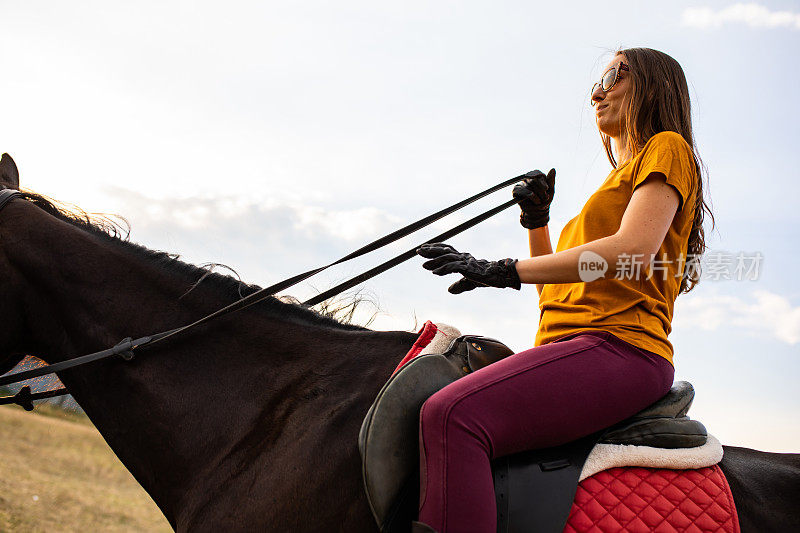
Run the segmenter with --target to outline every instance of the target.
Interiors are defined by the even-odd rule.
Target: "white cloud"
[[[140,193],[118,187],[106,187],[110,195],[124,206],[124,212],[132,216],[142,216],[139,220],[148,226],[178,227],[187,230],[202,230],[223,224],[242,227],[255,223],[280,220],[280,224],[274,224],[275,231],[284,231],[288,227],[306,236],[327,236],[350,242],[362,241],[399,227],[402,220],[382,210],[370,207],[346,210],[337,210],[291,202],[227,196],[175,198],[156,199],[145,196]]]
[[[786,297],[764,290],[752,291],[752,299],[748,301],[735,296],[723,295],[699,296],[685,299],[679,298],[676,302],[676,309],[673,319],[673,329],[694,327],[706,330],[716,330],[725,326],[759,335],[767,335],[791,345],[800,344],[800,306],[794,306]]]
[[[265,286],[307,270],[324,265],[409,222],[377,208],[342,208],[259,197],[255,195],[245,196],[222,195],[214,197],[199,195],[184,197],[158,197],[150,192],[143,193],[125,188],[109,186],[103,188],[105,212],[119,213],[131,224],[130,240],[152,249],[179,254],[181,260],[197,265],[220,264],[215,270],[226,275],[225,265],[235,270],[234,276],[248,282]],[[286,291],[302,301],[351,277],[420,242],[424,237],[415,234],[381,250],[333,268]],[[364,304],[356,319],[367,321],[374,309]],[[381,293],[395,291],[382,288]]]
[[[353,242],[375,236],[375,228],[383,228],[388,232],[390,227],[400,227],[400,219],[389,214],[379,209],[370,207],[350,210],[331,210],[316,206],[307,206],[296,205],[290,206],[297,217],[296,227],[308,231],[329,233],[338,238],[348,241]]]
[[[772,11],[761,5],[754,3],[738,3],[718,10],[706,7],[698,7],[686,8],[682,15],[682,25],[699,28],[716,28],[728,23],[742,23],[755,28],[772,28],[785,27],[800,29],[800,13],[788,11]]]

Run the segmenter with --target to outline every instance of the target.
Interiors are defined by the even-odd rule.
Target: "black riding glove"
[[[423,264],[424,268],[430,270],[437,275],[444,275],[452,273],[461,273],[464,277],[450,286],[447,290],[454,295],[483,286],[502,288],[510,287],[519,290],[522,284],[516,269],[517,259],[506,259],[499,261],[476,260],[470,253],[460,253],[451,246],[443,243],[424,244],[415,252],[422,257],[430,259]]]
[[[518,200],[521,209],[520,222],[522,226],[528,229],[532,229],[545,226],[549,221],[549,208],[554,196],[554,188],[556,171],[552,168],[546,176],[538,169],[525,174],[529,177],[516,185],[513,190],[513,197]]]

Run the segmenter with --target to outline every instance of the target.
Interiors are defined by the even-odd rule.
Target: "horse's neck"
[[[320,412],[330,405],[350,405],[364,411],[393,366],[414,339],[411,334],[358,331],[291,322],[256,311],[245,310],[209,323],[165,346],[139,352],[133,361],[105,360],[64,372],[60,377],[122,461],[153,498],[172,523],[191,506],[200,505],[231,479],[230,471],[244,455],[266,453],[286,426],[324,424],[324,419],[307,418],[309,404]],[[139,337],[185,324],[231,302],[200,285],[190,296],[179,300],[189,283],[179,283],[175,276],[135,258],[132,254],[73,228],[84,235],[68,232],[69,238],[52,239],[30,259],[29,278],[36,295],[29,303],[33,315],[42,317],[37,336],[48,360],[58,355],[72,356],[109,347],[126,336]]]
[[[72,356],[108,347],[129,336],[134,338],[181,325],[228,302],[202,285],[186,297],[181,297],[191,288],[192,280],[181,279],[175,274],[153,264],[124,246],[111,244],[104,239],[43,213],[37,213],[36,223],[26,227],[26,243],[10,247],[8,252],[24,278],[23,303],[31,336],[37,345],[26,347],[50,360]]]

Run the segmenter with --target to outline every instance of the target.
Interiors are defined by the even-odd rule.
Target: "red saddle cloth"
[[[615,468],[602,471],[582,481],[579,485],[564,533],[588,532],[704,532],[708,531],[740,533],[738,518],[728,482],[718,465],[694,470],[675,470],[633,467]]]

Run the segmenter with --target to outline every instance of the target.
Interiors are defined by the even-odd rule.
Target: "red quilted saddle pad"
[[[727,480],[719,467],[715,466],[693,470],[677,470],[631,467],[607,469],[581,481],[564,531],[569,533],[584,532],[703,532],[710,531],[740,533],[740,528],[734,503]]]

